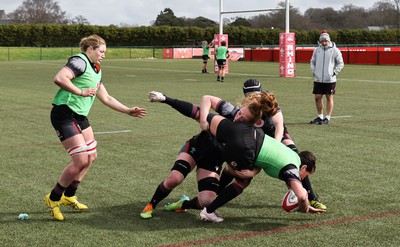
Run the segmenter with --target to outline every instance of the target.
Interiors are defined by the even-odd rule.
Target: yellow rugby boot
[[[77,210],[88,210],[88,207],[84,204],[83,204],[78,201],[76,196],[68,197],[63,194],[60,201],[60,204],[62,204],[66,206],[69,206]]]
[[[44,199],[45,204],[47,205],[50,210],[51,216],[55,219],[59,221],[63,221],[64,220],[64,216],[62,214],[60,210],[60,202],[58,201],[52,201],[50,198],[50,193],[46,195]]]

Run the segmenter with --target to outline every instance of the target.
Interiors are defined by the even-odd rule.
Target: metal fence
[[[67,59],[80,51],[79,47],[0,47],[0,61],[32,60],[58,60]],[[107,59],[128,59],[151,58],[163,58],[163,47],[107,47],[107,51],[106,55]]]

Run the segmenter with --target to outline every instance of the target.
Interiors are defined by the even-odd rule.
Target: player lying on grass
[[[170,105],[184,115],[191,117],[195,119],[198,118],[198,107],[188,102],[182,101],[175,99],[170,98],[158,92],[149,92],[149,100],[153,102],[164,102]],[[181,198],[178,202],[167,205],[165,209],[171,211],[178,209],[179,211],[183,209],[195,208],[199,209],[198,203],[192,203],[198,199],[196,198],[192,199],[192,201],[187,201],[188,199],[186,196]],[[227,103],[220,100],[213,102],[219,102],[219,104],[214,104],[213,109],[219,112],[223,109],[230,109],[230,112],[234,112],[231,109],[236,108],[228,103],[229,107],[224,108],[216,107],[219,106],[226,105]],[[241,180],[241,187],[246,187],[251,179],[244,179],[236,178],[236,180]],[[233,175],[229,175],[230,178],[228,184],[232,179]],[[212,96],[211,96],[211,98],[217,98]],[[236,114],[232,114],[233,117]]]
[[[180,202],[186,201],[187,208],[201,209],[206,206],[215,199],[217,194],[220,190],[219,185],[219,176],[223,162],[221,152],[221,146],[208,131],[203,131],[192,138],[184,144],[169,174],[157,187],[150,201],[145,207],[140,215],[143,219],[152,218],[154,210],[160,201],[167,197],[175,187],[182,183],[188,174],[197,166],[197,170],[198,196],[189,201],[187,197],[182,197]],[[258,94],[250,95],[243,100],[241,108],[231,116],[234,121],[247,121],[253,124],[263,115],[272,115],[276,113],[277,102],[272,94],[265,92]],[[175,101],[176,104],[180,104],[184,115],[189,116],[198,117],[198,109],[193,104],[179,101]],[[229,114],[233,106],[229,104],[221,104],[219,109],[215,109],[222,114]],[[150,101],[162,101],[165,97],[161,94],[156,94],[157,98],[151,96]],[[170,210],[167,206],[165,210]]]
[[[271,117],[267,116],[263,116],[262,120],[254,126],[261,127],[265,134],[278,140],[297,153],[300,153],[297,147],[292,139],[284,122],[283,114],[279,106],[278,111],[275,115]],[[315,208],[322,209],[326,210],[327,208],[324,204],[320,202],[317,195],[313,190],[309,177],[305,177],[302,181],[303,187],[307,190],[308,194],[308,198],[311,206]],[[261,82],[257,80],[253,79],[249,79],[243,83],[243,92],[245,96],[251,93],[257,93],[262,92]],[[226,173],[222,172],[221,176],[221,180],[225,183],[229,180],[228,176],[224,177]],[[224,187],[228,184],[223,185],[221,183],[221,187]]]
[[[283,115],[279,106],[276,114],[272,116],[264,115],[261,120],[256,123],[255,126],[260,127],[264,132],[266,134],[280,141],[294,151],[298,153],[298,150],[295,144],[291,138],[284,123]],[[159,102],[168,104],[182,114],[188,117],[195,119],[199,119],[199,107],[189,102],[171,98],[159,92],[153,91],[149,93],[149,100],[152,102]],[[227,118],[233,120],[240,108],[215,96],[207,96],[211,102],[212,109]],[[319,201],[312,188],[309,178],[305,177],[302,181],[303,186],[307,191],[310,204],[315,208],[326,210],[326,206]],[[258,80],[250,79],[243,82],[243,92],[245,96],[254,93],[262,93],[261,84]],[[234,178],[231,174],[227,172],[226,167],[222,171],[220,179],[220,188],[225,188]],[[189,202],[184,202],[181,199],[178,204],[172,204],[168,207],[172,210],[173,207],[182,204],[182,208],[185,209],[193,208]]]
[[[264,134],[262,130],[251,124],[241,121],[233,122],[219,115],[209,114],[211,105],[207,97],[203,96],[200,105],[200,126],[203,131],[209,130],[217,138],[218,142],[223,143],[222,155],[227,164],[231,172],[243,179],[253,177],[262,169],[270,176],[285,181],[288,187],[292,189],[298,198],[300,210],[299,211],[305,213],[309,212],[316,213],[321,213],[326,211],[321,209],[316,209],[309,205],[307,194],[301,183],[302,178],[309,176],[315,172],[315,157],[310,151],[304,151],[298,154],[278,141]],[[224,220],[215,213],[215,210],[242,193],[243,189],[240,183],[234,182],[219,193],[217,198],[200,212],[201,219],[218,223]]]

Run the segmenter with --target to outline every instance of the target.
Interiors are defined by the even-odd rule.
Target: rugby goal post
[[[285,0],[285,32],[279,34],[279,75],[282,77],[294,77],[296,69],[295,58],[295,34],[289,32],[289,13],[290,7],[289,0]],[[238,13],[261,12],[273,11],[278,10],[282,10],[282,8],[268,9],[245,10],[231,11],[223,11],[223,0],[219,0],[219,34],[214,35],[214,45],[215,51],[219,47],[222,41],[225,41],[228,48],[228,34],[223,34],[223,15],[228,14]],[[217,62],[218,61],[214,60],[214,72],[218,74],[218,67]],[[229,70],[228,59],[227,61],[225,70],[227,74]]]

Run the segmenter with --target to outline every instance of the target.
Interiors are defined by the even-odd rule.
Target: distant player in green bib
[[[216,54],[216,58],[218,66],[218,72],[217,81],[224,82],[225,71],[226,59],[229,58],[229,52],[227,46],[226,48],[226,43],[227,42],[223,41],[221,42],[221,46],[217,47],[215,52]]]
[[[202,73],[208,73],[207,68],[208,59],[210,59],[209,54],[210,53],[209,48],[214,46],[213,42],[212,40],[210,44],[209,45],[207,41],[202,41],[202,50],[203,48],[202,58],[203,62],[202,67]]]

